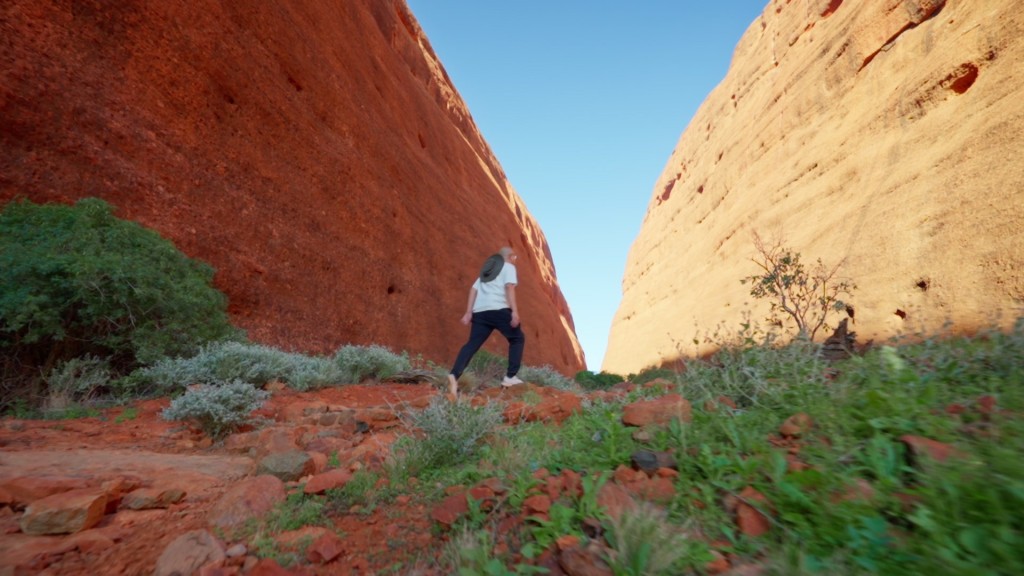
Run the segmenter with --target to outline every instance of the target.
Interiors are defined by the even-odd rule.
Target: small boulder
[[[659,468],[664,468],[677,469],[678,465],[672,453],[663,451],[658,452],[646,450],[638,450],[632,454],[631,459],[632,463],[636,468],[645,472],[650,475],[655,474]]]
[[[351,480],[352,475],[348,470],[340,469],[334,469],[314,476],[305,484],[304,491],[305,494],[322,494],[328,490],[340,488],[347,484]]]
[[[123,496],[120,507],[124,509],[138,510],[155,509],[164,509],[184,499],[186,492],[178,488],[161,489],[157,488],[139,488]]]
[[[257,468],[257,474],[264,474],[274,476],[285,482],[296,481],[312,473],[315,464],[308,452],[297,450],[269,454],[259,461]]]
[[[221,543],[209,532],[205,530],[194,530],[181,535],[170,544],[163,552],[157,561],[153,574],[157,576],[171,576],[190,575],[199,571],[203,566],[222,561],[226,558]]]
[[[811,417],[804,413],[798,413],[789,417],[780,427],[779,431],[780,435],[786,438],[800,438],[807,434],[813,426],[813,421]]]
[[[259,517],[269,512],[279,503],[287,499],[284,484],[279,478],[267,474],[242,480],[229,489],[212,508],[208,516],[210,526],[221,529],[231,530],[242,525],[250,519]]]
[[[107,497],[103,490],[81,489],[58,493],[36,501],[26,508],[19,523],[22,531],[26,534],[36,535],[57,534],[70,534],[91,528],[100,522],[104,516]]]
[[[622,419],[623,425],[641,427],[653,424],[663,425],[677,419],[683,422],[690,422],[692,418],[691,407],[690,403],[678,394],[669,394],[655,399],[635,402],[624,407]]]
[[[741,532],[747,536],[756,537],[768,532],[771,526],[768,517],[752,504],[756,502],[758,507],[765,508],[768,503],[767,498],[753,487],[748,486],[739,494],[740,500],[736,506],[737,524]]]

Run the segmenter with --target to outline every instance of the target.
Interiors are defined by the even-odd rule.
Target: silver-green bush
[[[344,381],[334,362],[325,358],[285,352],[268,346],[235,342],[217,342],[204,345],[199,353],[190,358],[165,358],[148,367],[139,370],[134,376],[143,382],[156,393],[171,393],[189,385],[239,380],[258,387],[275,380],[285,381],[295,389],[304,390]]]
[[[410,369],[411,364],[406,354],[397,354],[385,347],[377,345],[364,346],[352,345],[346,345],[337,350],[333,358],[340,382],[349,383],[358,383],[368,378],[381,380],[402,371]]]
[[[194,422],[206,433],[212,437],[219,437],[247,422],[251,412],[261,407],[270,394],[243,381],[234,380],[229,382],[222,382],[200,385],[190,389],[174,400],[161,414],[164,419]]]
[[[518,377],[525,381],[561,390],[580,391],[581,387],[573,380],[566,377],[547,365],[541,367],[523,366],[518,373]]]
[[[90,398],[101,389],[109,385],[111,378],[111,371],[109,363],[106,359],[93,356],[87,355],[71,359],[61,363],[46,376],[47,389],[51,398],[58,397],[71,401]]]
[[[467,402],[450,402],[440,396],[436,396],[427,407],[421,410],[410,409],[398,414],[407,428],[418,432],[417,436],[407,436],[400,439],[397,445],[398,467],[407,475],[417,475],[424,471],[449,467],[469,461],[476,456],[488,437],[502,421],[503,412],[502,405],[492,402],[479,406],[474,406]]]

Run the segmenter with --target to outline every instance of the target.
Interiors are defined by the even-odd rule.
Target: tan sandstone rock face
[[[560,291],[545,237],[509,182],[403,0],[256,2],[185,1],[84,3],[70,0],[9,0],[0,7],[0,204],[21,196],[39,202],[70,202],[89,195],[104,198],[116,207],[118,215],[154,228],[188,254],[217,268],[216,284],[229,295],[232,318],[256,341],[299,351],[327,353],[344,344],[382,344],[448,364],[464,341],[467,329],[459,323],[469,286],[484,259],[505,244],[519,251],[519,298],[528,341],[525,362],[571,373],[585,366],[570,312]],[[503,353],[504,342],[495,336],[489,347]]]
[[[623,299],[615,317],[603,369],[623,374],[679,357],[711,351],[692,342],[719,326],[735,333],[746,309],[757,319],[767,312],[766,303],[754,301],[740,279],[757,273],[753,235],[781,239],[807,262],[846,263],[841,272],[856,283],[852,329],[861,341],[921,332],[933,335],[951,321],[954,333],[1013,323],[1024,302],[1024,114],[1019,95],[1024,79],[1024,18],[1016,1],[886,0],[877,2],[773,0],[740,40],[727,76],[705,101],[681,137],[655,187],[641,231],[631,250],[623,281]]]

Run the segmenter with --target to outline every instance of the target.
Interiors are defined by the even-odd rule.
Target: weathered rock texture
[[[561,293],[544,235],[510,184],[403,0],[228,2],[213,0],[82,2],[70,0],[6,0],[0,12],[0,204],[20,195],[41,203],[97,196],[112,202],[120,215],[158,230],[189,255],[207,261],[218,270],[216,284],[229,295],[232,317],[257,341],[303,351],[328,352],[345,343],[379,343],[449,363],[467,334],[459,321],[469,286],[484,258],[506,244],[519,250],[520,299],[528,343],[525,362],[571,372],[584,366],[570,313]]]
[[[625,374],[675,357],[710,351],[691,342],[719,326],[735,331],[746,309],[759,319],[767,306],[753,301],[739,279],[756,273],[752,234],[781,239],[807,261],[846,262],[843,272],[857,284],[852,328],[860,339],[880,339],[903,333],[936,333],[948,320],[956,332],[997,324],[1007,326],[1020,312],[1024,297],[1024,114],[1019,95],[1024,81],[1024,16],[1015,1],[889,0],[875,2],[773,0],[740,40],[727,76],[705,101],[681,137],[655,187],[643,225],[629,256],[623,282],[623,299],[614,320],[603,369]]]

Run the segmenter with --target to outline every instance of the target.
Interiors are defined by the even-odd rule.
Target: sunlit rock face
[[[675,358],[708,352],[703,336],[719,327],[734,334],[748,310],[759,320],[767,310],[765,302],[753,301],[740,279],[757,273],[753,235],[781,239],[807,261],[846,262],[842,270],[857,286],[852,324],[860,340],[883,341],[898,334],[967,332],[990,325],[1008,326],[1021,313],[1024,293],[1024,107],[1019,99],[1024,77],[1024,18],[1017,1],[883,0],[878,2],[773,0],[738,43],[728,75],[704,102],[681,137],[653,191],[643,226],[631,249],[623,281],[623,298],[613,322],[603,369],[625,374]]]
[[[307,352],[329,352],[342,344],[382,344],[448,364],[466,338],[466,328],[459,323],[469,286],[484,259],[505,244],[517,249],[522,316],[528,340],[525,363],[572,372],[583,367],[584,360],[543,233],[510,184],[407,6],[400,0],[232,2],[205,0],[82,2],[71,0],[4,0],[0,12],[0,203],[19,196],[40,202],[98,196],[117,206],[117,214],[158,230],[189,255],[207,261],[217,269],[216,284],[229,295],[231,316],[255,341]],[[490,349],[502,353],[505,343],[495,336]]]

